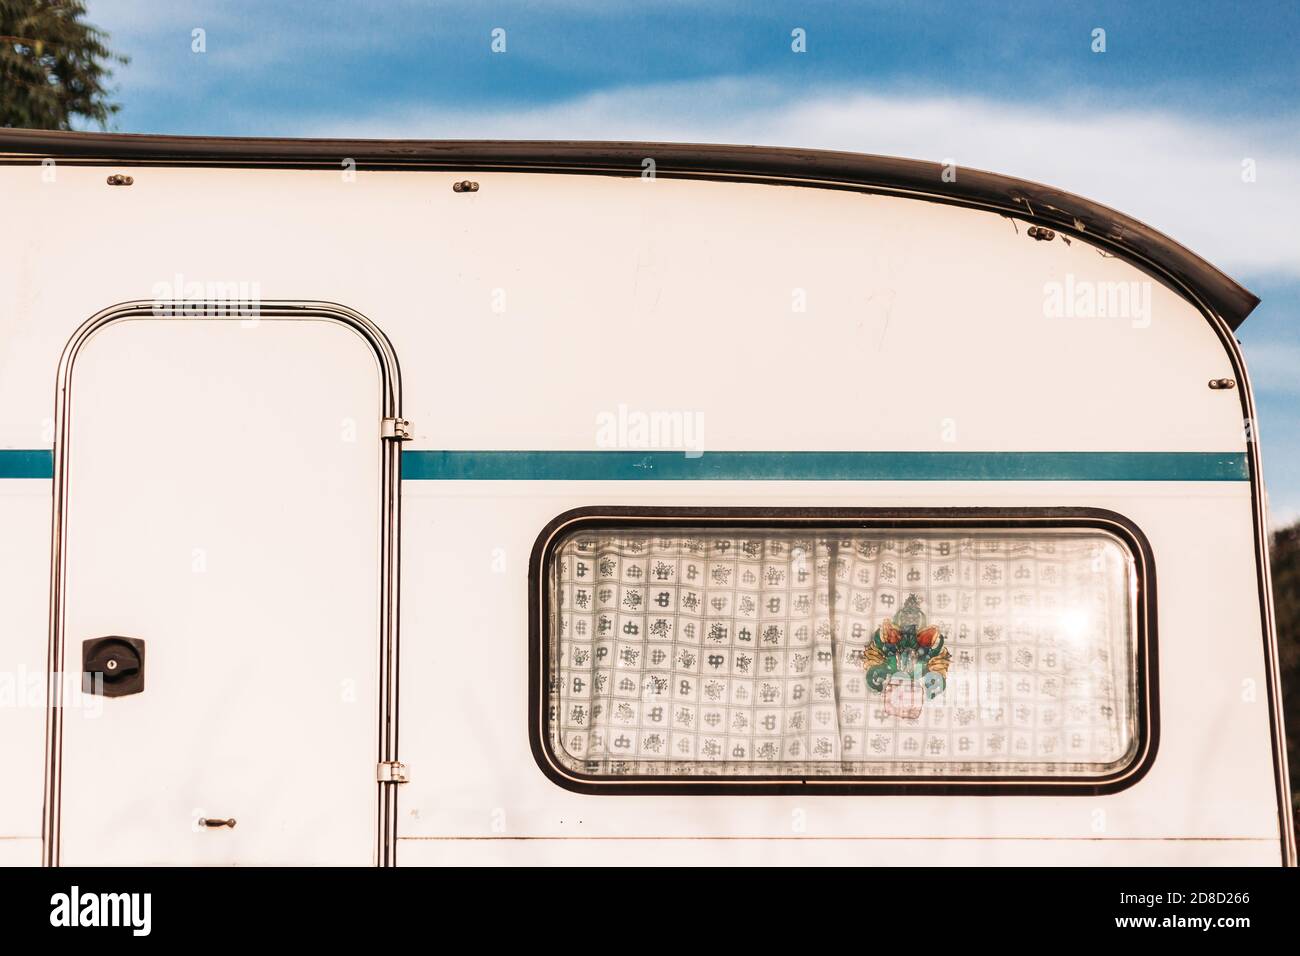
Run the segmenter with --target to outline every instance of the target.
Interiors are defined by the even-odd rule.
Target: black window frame
[[[535,542],[529,565],[528,735],[533,756],[541,771],[555,784],[574,793],[609,795],[815,795],[1074,795],[1093,796],[1114,793],[1134,785],[1148,772],[1157,754],[1159,736],[1156,587],[1154,558],[1148,539],[1133,521],[1113,511],[1093,508],[798,508],[591,506],[564,511],[545,526]],[[742,776],[589,776],[565,768],[552,752],[546,717],[550,702],[548,622],[551,614],[550,571],[559,545],[575,532],[598,530],[638,530],[659,526],[690,530],[861,530],[865,531],[954,530],[975,525],[988,530],[1099,530],[1117,537],[1131,553],[1136,579],[1136,693],[1137,743],[1132,760],[1106,776],[971,776],[967,777],[875,776],[780,777]]]

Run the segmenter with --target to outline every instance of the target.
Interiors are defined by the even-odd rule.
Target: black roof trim
[[[97,164],[251,166],[294,168],[336,168],[348,157],[360,168],[519,169],[641,175],[643,159],[654,158],[656,176],[773,180],[911,194],[931,200],[993,209],[1092,241],[1157,269],[1237,329],[1260,300],[1217,268],[1158,231],[1105,206],[1045,185],[962,167],[953,182],[944,182],[942,164],[864,154],[783,148],[720,145],[553,141],[445,141],[186,137],[5,129],[0,130],[0,162],[33,162],[43,158]]]

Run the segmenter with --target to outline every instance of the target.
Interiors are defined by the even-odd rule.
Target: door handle
[[[83,640],[82,684],[84,693],[101,695],[105,697],[119,697],[140,693],[144,690],[145,641],[138,639],[114,635]]]
[[[233,818],[224,819],[216,818],[200,818],[199,823],[202,827],[209,828],[220,828],[224,827],[232,829],[236,826],[236,820]]]

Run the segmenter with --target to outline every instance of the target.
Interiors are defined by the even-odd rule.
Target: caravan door
[[[149,318],[110,323],[84,343],[71,368],[65,446],[67,470],[64,671],[96,670],[106,676],[94,693],[65,695],[59,793],[59,862],[64,865],[149,864],[369,864],[375,859],[381,574],[381,377],[374,352],[352,329],[325,321]]]

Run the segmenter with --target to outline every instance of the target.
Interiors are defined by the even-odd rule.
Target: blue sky
[[[113,46],[133,59],[117,73],[120,131],[183,134],[471,138],[590,138],[743,142],[846,149],[956,162],[1046,182],[1114,206],[1168,233],[1230,273],[1264,300],[1241,331],[1257,393],[1261,434],[1275,524],[1300,519],[1300,232],[1300,56],[1300,2],[941,3],[903,2],[816,3],[544,2],[242,2],[89,0],[90,20],[111,33]],[[791,52],[791,29],[806,30],[807,53]],[[506,30],[506,53],[489,49],[495,28]],[[1093,29],[1106,30],[1106,52],[1091,51]],[[1255,160],[1257,181],[1243,184],[1240,164]],[[190,51],[195,28],[205,30],[206,53]]]

